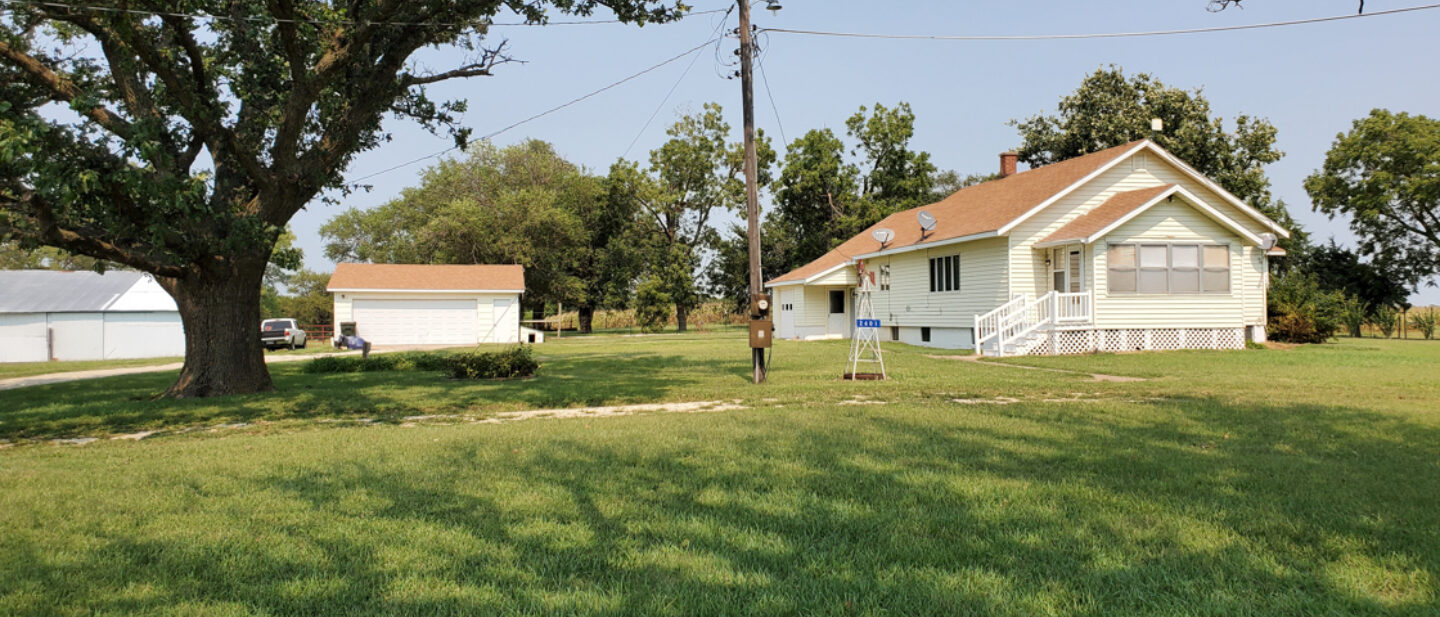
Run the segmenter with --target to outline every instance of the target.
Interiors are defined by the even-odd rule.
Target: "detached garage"
[[[21,270],[0,272],[0,362],[29,362],[116,359],[183,356],[185,348],[184,331],[175,302],[148,273],[113,271],[105,273]]]
[[[359,336],[376,345],[457,345],[483,343],[515,343],[520,341],[520,297],[524,290],[524,269],[518,265],[422,265],[342,263],[338,265],[326,289],[333,295],[336,332],[344,322],[354,322]]]

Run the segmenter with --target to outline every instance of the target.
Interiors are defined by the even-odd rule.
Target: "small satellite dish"
[[[1266,232],[1260,235],[1261,244],[1260,245],[1263,250],[1269,251],[1277,245],[1278,239],[1275,234]]]
[[[927,232],[932,230],[936,227],[937,219],[927,211],[922,210],[917,215],[918,222],[923,232]]]
[[[895,235],[893,231],[887,228],[878,228],[872,231],[872,237],[879,242],[882,246],[888,243],[893,239]]]

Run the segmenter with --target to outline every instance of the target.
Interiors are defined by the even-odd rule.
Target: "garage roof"
[[[10,270],[0,272],[0,313],[90,312],[105,311],[147,274],[129,271],[111,271],[103,274],[87,271]]]
[[[327,291],[405,291],[428,292],[502,292],[523,293],[525,289],[523,265],[456,265],[339,263],[327,287]]]

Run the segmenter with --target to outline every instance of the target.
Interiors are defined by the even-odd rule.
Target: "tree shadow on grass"
[[[386,372],[331,374],[306,374],[298,366],[275,369],[276,393],[186,400],[153,399],[173,380],[173,374],[142,374],[0,391],[0,440],[99,436],[155,429],[174,430],[219,424],[318,419],[361,419],[395,422],[410,415],[456,414],[483,415],[497,411],[650,402],[684,392],[698,382],[697,376],[734,371],[738,382],[741,362],[652,353],[584,354],[547,359],[537,378],[505,381],[455,381],[438,372]]]
[[[439,444],[382,450],[239,478],[234,492],[195,502],[195,512],[171,514],[186,531],[168,535],[95,529],[97,549],[58,559],[22,539],[10,541],[36,565],[5,577],[0,596],[32,600],[31,608],[134,612],[230,607],[261,614],[602,614],[606,615],[849,614],[1175,614],[1354,615],[1435,614],[1440,570],[1438,430],[1343,407],[1231,405],[1209,398],[1116,408],[1024,405],[907,410],[838,408],[820,418],[767,411],[698,417],[678,426],[679,417],[631,418],[622,434],[580,435],[574,429],[511,437],[452,435]]]

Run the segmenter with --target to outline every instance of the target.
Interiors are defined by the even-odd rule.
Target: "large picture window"
[[[1230,293],[1230,258],[1228,245],[1174,244],[1139,244],[1111,244],[1107,250],[1108,288],[1111,293],[1169,294],[1214,293]]]
[[[942,292],[959,291],[961,286],[960,271],[960,255],[954,255],[941,257],[929,258],[930,278],[930,292]]]

